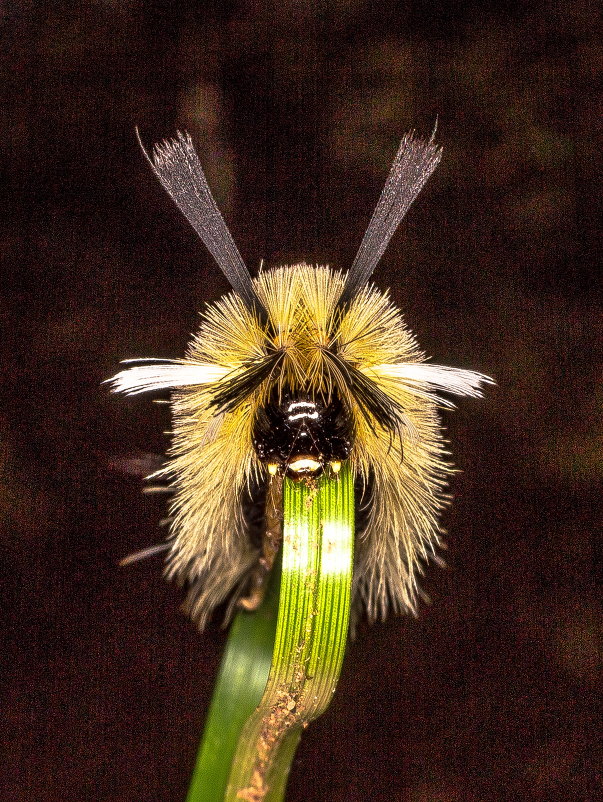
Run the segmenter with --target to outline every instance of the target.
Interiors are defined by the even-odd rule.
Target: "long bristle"
[[[346,280],[344,288],[338,303],[339,307],[344,308],[368,281],[401,221],[442,158],[442,149],[434,144],[433,137],[426,141],[416,137],[413,132],[409,132],[402,140],[385,185]]]
[[[233,288],[248,308],[263,317],[264,311],[253,289],[252,280],[214,199],[189,134],[178,132],[176,137],[156,144],[150,156],[142,144],[137,130],[138,140],[144,155],[158,179],[207,247]]]

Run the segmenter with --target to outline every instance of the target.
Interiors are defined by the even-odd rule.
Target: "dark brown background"
[[[135,124],[147,143],[186,127],[193,135],[232,232],[251,269],[304,257],[346,268],[354,256],[402,134],[411,127],[430,134],[437,114],[445,159],[392,243],[374,278],[400,304],[423,346],[438,362],[483,370],[499,381],[482,402],[466,401],[446,419],[457,463],[446,572],[434,567],[424,583],[433,600],[418,616],[363,628],[348,652],[338,691],[329,712],[306,732],[293,766],[288,799],[429,802],[595,799],[598,761],[594,712],[598,616],[593,565],[599,527],[601,399],[595,259],[597,102],[593,91],[601,58],[594,2],[385,2],[149,2],[126,0],[39,3],[17,0],[2,4],[2,146],[7,194],[1,225],[4,400],[0,409],[0,491],[3,615],[8,635],[1,657],[5,680],[1,799],[118,802],[184,799],[225,635],[217,622],[201,637],[178,611],[182,592],[162,582],[160,561],[118,570],[118,557],[156,541],[163,501],[141,496],[139,480],[120,471],[125,459],[165,449],[166,408],[111,396],[101,384],[124,356],[181,356],[201,307],[228,289],[216,266],[150,173],[136,146]]]

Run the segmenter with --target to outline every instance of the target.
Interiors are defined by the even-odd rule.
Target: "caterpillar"
[[[415,611],[419,594],[418,578],[441,544],[440,514],[448,502],[447,481],[451,470],[439,410],[454,405],[447,395],[480,397],[489,378],[481,373],[429,363],[388,294],[369,282],[375,268],[403,217],[440,161],[442,148],[409,132],[403,139],[353,264],[347,272],[303,263],[262,270],[252,278],[215,203],[190,136],[179,132],[175,138],[155,145],[150,155],[140,144],[153,172],[205,244],[233,289],[208,307],[183,359],[134,361],[110,379],[113,391],[130,395],[169,389],[173,429],[167,464],[160,471],[174,490],[165,574],[188,586],[187,610],[202,630],[215,607],[230,598],[232,604],[249,605],[258,565],[265,565],[261,543],[252,536],[249,510],[286,478],[313,483],[324,472],[335,478],[345,460],[349,462],[363,510],[356,541],[353,588],[354,607],[372,622],[390,612]]]

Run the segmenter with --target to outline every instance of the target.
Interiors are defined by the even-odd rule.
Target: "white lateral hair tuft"
[[[444,391],[457,395],[479,398],[483,397],[482,384],[495,384],[494,380],[483,374],[474,371],[427,363],[401,363],[399,364],[384,364],[376,366],[371,369],[384,378],[399,379],[403,381],[408,390],[422,396],[430,395],[434,390]],[[439,403],[448,407],[454,407],[454,403],[446,399],[438,398]]]
[[[145,392],[182,387],[191,387],[197,385],[204,385],[221,380],[228,373],[228,369],[214,364],[194,363],[175,360],[134,366],[121,371],[113,377],[106,381],[112,385],[112,392],[133,395]],[[125,360],[127,362],[141,360]]]

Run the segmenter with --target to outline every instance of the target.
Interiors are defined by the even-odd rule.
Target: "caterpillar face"
[[[342,461],[348,457],[352,446],[353,434],[352,418],[337,396],[327,400],[315,399],[304,393],[294,393],[287,391],[280,397],[275,392],[267,405],[258,410],[252,435],[254,448],[260,461],[267,466],[270,474],[275,476],[279,471],[294,480],[318,478],[328,464],[334,474],[338,472]]]
[[[362,531],[357,532],[353,593],[357,608],[365,609],[371,621],[393,611],[415,610],[418,589],[416,578],[439,545],[439,513],[447,502],[446,481],[449,471],[438,408],[453,405],[440,391],[480,397],[480,385],[489,379],[478,373],[428,363],[389,296],[367,282],[401,218],[439,161],[440,151],[430,142],[404,138],[382,195],[350,271],[346,275],[327,267],[300,264],[272,269],[251,278],[218,211],[189,138],[182,136],[157,148],[150,162],[153,170],[208,247],[234,289],[208,308],[183,360],[149,360],[123,370],[112,380],[116,391],[132,393],[170,388],[174,435],[165,474],[174,488],[167,574],[189,585],[188,609],[202,628],[214,607],[227,598],[243,594],[262,552],[251,535],[245,511],[254,501],[256,489],[284,477],[311,481],[327,470],[335,474],[346,459],[360,485],[369,490],[363,502]]]

